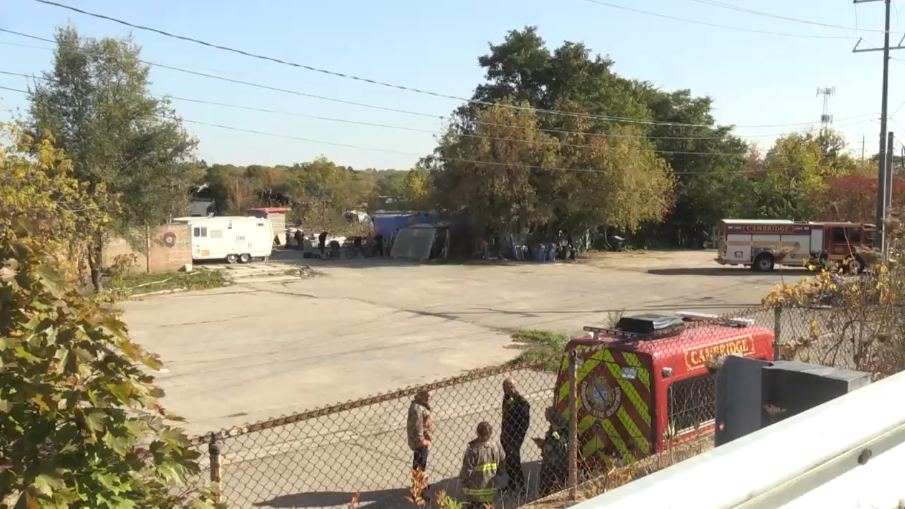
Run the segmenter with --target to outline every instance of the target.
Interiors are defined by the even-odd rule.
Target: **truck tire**
[[[847,267],[849,274],[859,274],[864,272],[866,268],[866,265],[863,260],[860,256],[853,258],[849,263]]]
[[[250,254],[241,254],[239,257],[239,262],[244,264],[248,263],[252,261],[252,258]]]
[[[236,264],[239,260],[239,259],[238,255],[234,254],[228,254],[226,258],[227,263],[232,264]]]
[[[772,255],[768,253],[760,253],[755,259],[751,267],[753,271],[758,272],[769,272],[773,270],[775,264],[774,259]]]

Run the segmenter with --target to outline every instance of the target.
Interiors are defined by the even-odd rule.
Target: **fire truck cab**
[[[586,470],[631,462],[666,449],[667,445],[685,442],[713,430],[716,411],[716,375],[708,366],[711,361],[726,355],[735,355],[772,361],[774,336],[770,330],[754,325],[751,319],[720,319],[714,316],[695,313],[680,313],[676,316],[647,314],[621,318],[614,329],[585,327],[586,335],[572,339],[568,344],[559,371],[554,394],[554,407],[568,419],[570,415],[570,355],[575,352],[577,370],[576,383],[577,433],[580,460]]]

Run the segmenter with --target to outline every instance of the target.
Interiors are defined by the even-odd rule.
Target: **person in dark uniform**
[[[384,256],[383,243],[383,235],[379,233],[376,233],[373,238],[374,244],[374,253],[378,256]]]
[[[544,439],[535,439],[536,443],[542,448],[542,459],[539,477],[540,484],[538,497],[542,498],[565,489],[568,472],[568,421],[553,406],[546,409],[546,417],[550,425]]]
[[[304,246],[303,247],[304,239],[304,235],[300,228],[297,228],[295,234],[295,239],[297,243],[296,250],[302,250]]]
[[[360,252],[361,254],[362,241],[362,237],[360,236],[355,236],[353,240],[354,254],[354,255],[357,259],[358,256]]]
[[[325,251],[326,245],[326,239],[328,234],[325,230],[319,234],[318,238],[319,248],[320,252],[323,257]]]
[[[510,377],[503,382],[504,396],[502,406],[502,414],[500,438],[501,444],[505,457],[503,469],[507,477],[507,485],[504,489],[504,492],[520,493],[526,490],[526,484],[520,456],[521,448],[530,425],[530,404],[519,392],[514,378]]]

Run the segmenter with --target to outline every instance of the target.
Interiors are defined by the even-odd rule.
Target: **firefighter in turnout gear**
[[[507,485],[504,491],[519,493],[526,489],[525,479],[520,456],[521,449],[530,424],[530,403],[518,392],[515,380],[510,376],[503,383],[504,397],[502,407],[502,415],[500,435],[500,441],[505,457],[502,469],[507,478]]]
[[[430,403],[433,394],[432,391],[420,391],[414,398],[409,408],[407,420],[407,432],[408,444],[413,453],[412,469],[425,472],[427,468],[429,450],[432,445],[430,432],[433,425]]]
[[[477,437],[469,443],[465,452],[462,469],[459,476],[466,502],[466,509],[479,509],[486,503],[492,503],[496,493],[496,482],[499,465],[505,460],[505,455],[499,446],[491,441],[493,433],[492,426],[486,422],[480,422],[477,427]]]
[[[564,489],[568,473],[568,421],[553,406],[546,409],[546,417],[550,426],[543,440],[535,439],[536,444],[541,447],[542,455],[542,461],[539,476],[540,487],[539,494],[541,498]]]

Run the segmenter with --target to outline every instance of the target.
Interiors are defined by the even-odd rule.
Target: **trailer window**
[[[223,231],[221,230],[211,230],[210,233],[210,238],[223,238]]]
[[[207,228],[205,227],[195,227],[193,232],[193,236],[196,237],[207,237]]]
[[[709,373],[674,382],[668,387],[668,415],[670,434],[679,435],[693,431],[697,428],[708,425],[715,420],[716,410],[716,379],[714,374]]]

